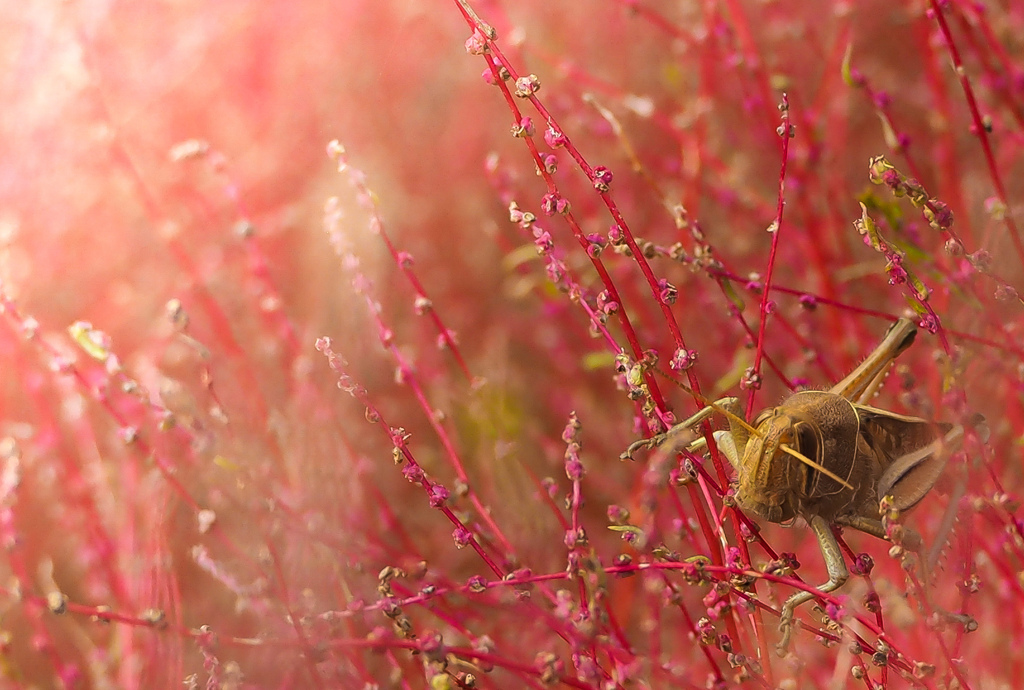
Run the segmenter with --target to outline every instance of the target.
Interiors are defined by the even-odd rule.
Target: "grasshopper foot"
[[[624,452],[620,454],[620,460],[632,460],[635,453],[642,450],[650,450],[658,447],[664,443],[667,439],[672,430],[649,438],[639,440],[631,444],[627,448]]]
[[[789,606],[787,601],[787,604],[783,606],[780,618],[779,631],[782,636],[780,641],[776,646],[776,651],[779,657],[784,657],[787,655],[792,633],[794,613],[793,607]]]

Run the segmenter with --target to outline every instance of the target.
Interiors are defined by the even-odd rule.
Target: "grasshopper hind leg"
[[[791,638],[795,609],[802,604],[815,598],[818,593],[829,593],[843,586],[848,579],[849,573],[838,543],[828,522],[820,516],[814,516],[809,520],[809,525],[816,536],[826,565],[829,578],[827,582],[817,587],[817,592],[807,591],[800,591],[790,596],[782,606],[779,629],[783,637],[776,648],[780,656],[785,656]]]
[[[914,553],[921,572],[920,583],[920,594],[923,598],[926,609],[937,615],[942,619],[961,626],[967,632],[972,632],[978,628],[977,620],[972,616],[964,612],[951,612],[932,601],[930,589],[930,581],[935,565],[925,548],[924,542],[918,533],[911,528],[903,527],[902,546]],[[854,528],[884,540],[888,540],[882,521],[854,515],[841,517],[835,521],[839,524]]]

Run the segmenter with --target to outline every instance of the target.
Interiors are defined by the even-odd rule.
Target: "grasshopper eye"
[[[817,432],[811,424],[799,423],[795,426],[797,451],[821,465],[821,448]],[[818,473],[814,471],[806,471],[803,491],[805,496],[811,496],[815,483],[819,480]]]
[[[819,433],[813,425],[804,423],[798,423],[795,427],[796,435],[797,449],[804,455],[820,463],[822,459],[821,452],[821,447],[819,441]]]

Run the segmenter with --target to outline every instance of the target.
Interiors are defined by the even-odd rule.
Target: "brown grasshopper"
[[[719,412],[728,416],[730,430],[714,432],[715,442],[737,471],[736,504],[770,522],[785,523],[802,516],[816,535],[830,578],[816,589],[823,594],[836,590],[846,582],[849,574],[831,525],[849,526],[885,540],[887,534],[881,518],[880,499],[889,496],[891,507],[901,512],[912,508],[931,490],[944,468],[952,449],[963,440],[963,427],[937,423],[868,406],[897,357],[912,345],[918,330],[909,319],[899,319],[864,362],[827,391],[803,391],[792,394],[778,406],[762,411],[749,426],[743,421],[737,398],[722,398],[665,433],[633,444],[623,455],[628,458],[637,448],[653,448]],[[788,597],[781,609],[779,653],[786,653],[796,607],[816,597],[814,592],[800,591]],[[907,528],[903,544],[919,551],[920,538]],[[692,452],[706,444],[702,437],[688,447]]]

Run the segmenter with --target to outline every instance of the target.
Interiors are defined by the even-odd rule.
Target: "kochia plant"
[[[319,688],[1004,687],[1024,673],[1024,593],[1021,444],[1024,433],[1024,248],[1019,231],[1024,127],[1024,7],[964,2],[666,2],[645,0],[394,3],[190,2],[26,7],[4,14],[11,31],[0,125],[9,160],[0,213],[0,402],[1,674],[8,687],[252,687]],[[733,466],[714,441],[800,391],[827,389],[856,367],[893,321],[919,332],[873,400],[857,391],[856,404],[901,418],[939,421],[944,468],[911,514],[878,494],[883,541],[842,529],[842,520],[779,525],[746,511]],[[735,399],[724,419],[707,419],[659,448],[619,459],[630,445],[662,433],[724,396]],[[841,590],[816,587],[835,579],[818,554],[814,533],[852,575]],[[816,601],[795,610],[788,655],[774,654],[785,600]],[[811,478],[832,460],[785,441]]]

